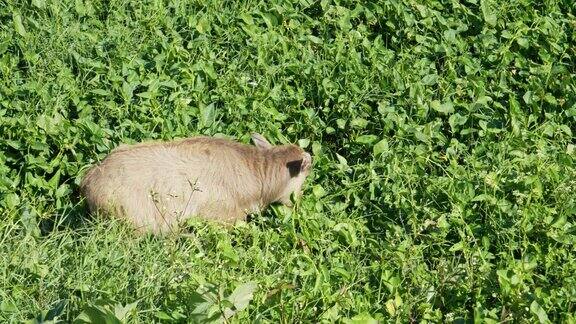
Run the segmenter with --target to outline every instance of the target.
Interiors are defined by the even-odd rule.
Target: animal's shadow
[[[65,207],[66,208],[57,209],[55,215],[38,220],[38,227],[42,236],[46,236],[55,231],[72,230],[76,232],[79,232],[90,227],[96,219],[94,215],[89,210],[87,205],[80,199],[76,199],[73,205]]]

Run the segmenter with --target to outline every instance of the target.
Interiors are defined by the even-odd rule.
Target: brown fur
[[[260,134],[253,134],[252,138],[256,146],[247,145],[228,140],[208,137],[196,137],[168,142],[156,142],[122,146],[114,150],[98,165],[94,166],[88,171],[81,184],[81,193],[86,199],[92,212],[98,211],[124,218],[142,231],[164,232],[175,229],[180,220],[195,216],[228,223],[244,218],[247,214],[260,211],[272,202],[280,202],[290,206],[290,194],[299,196],[302,185],[311,168],[311,156],[296,145],[273,146]]]

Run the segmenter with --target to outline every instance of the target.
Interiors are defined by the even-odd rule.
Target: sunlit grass
[[[26,320],[164,322],[258,321],[276,323],[368,321],[374,319],[393,322],[510,321],[573,322],[576,304],[575,245],[576,183],[574,131],[576,127],[575,8],[571,1],[536,3],[524,0],[451,2],[434,0],[368,3],[321,1],[278,2],[170,1],[56,1],[0,2],[0,320],[14,323]],[[119,221],[88,218],[77,187],[86,169],[119,144],[196,135],[225,135],[247,143],[251,131],[263,132],[273,143],[295,142],[314,154],[314,172],[305,186],[304,196],[292,212],[276,206],[231,229],[193,220],[184,234],[165,237],[138,236]]]

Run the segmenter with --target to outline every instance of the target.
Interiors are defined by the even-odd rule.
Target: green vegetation
[[[576,6],[572,0],[529,1],[461,0],[388,0],[365,4],[350,0],[294,1],[112,1],[0,0],[0,322],[53,320],[87,322],[136,322],[257,321],[274,323],[398,321],[576,322],[576,150],[573,134],[576,129]],[[189,234],[167,238],[139,237],[112,220],[88,220],[77,187],[84,171],[120,143],[220,133],[247,142],[250,131],[259,131],[276,143],[296,142],[314,154],[315,168],[300,203],[291,211],[276,207],[230,230],[194,221]]]

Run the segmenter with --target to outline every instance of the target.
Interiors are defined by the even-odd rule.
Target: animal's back
[[[175,225],[180,218],[198,215],[207,218],[227,221],[244,216],[248,212],[259,208],[257,199],[260,195],[261,186],[256,162],[260,157],[257,148],[221,139],[202,137],[197,137],[168,143],[146,143],[122,147],[114,151],[97,166],[93,167],[84,178],[81,188],[91,209],[100,209],[106,212],[124,216],[138,227],[149,227],[154,231],[163,231]]]

